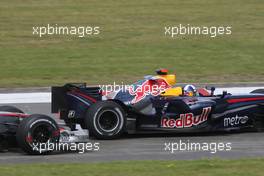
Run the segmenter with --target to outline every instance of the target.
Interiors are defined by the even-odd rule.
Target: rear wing
[[[55,86],[51,88],[51,112],[53,113],[57,113],[62,110],[68,110],[71,102],[68,102],[67,95],[68,92],[73,91],[77,91],[87,95],[99,101],[100,100],[102,99],[101,91],[100,87],[87,87],[85,83],[68,83],[70,84],[66,84],[63,86]]]

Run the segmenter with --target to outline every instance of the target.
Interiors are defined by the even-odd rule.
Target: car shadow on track
[[[207,137],[212,136],[210,137],[217,136],[229,136],[239,134],[252,133],[256,133],[256,131],[248,131],[244,132],[238,131],[234,131],[230,132],[217,132],[211,133],[213,132],[208,132],[190,133],[145,133],[129,134],[125,134],[119,139],[125,139],[142,138],[159,138],[180,137]]]
[[[73,154],[77,154],[80,152],[78,151],[69,151],[71,150],[65,151],[54,151],[48,154],[47,154],[31,155],[24,152],[19,148],[9,148],[8,150],[0,151],[0,158],[2,155],[7,156],[11,156],[13,155],[18,156],[16,155],[25,156],[49,156],[58,155]],[[83,153],[88,153],[93,151],[86,151]]]
[[[125,134],[120,137],[121,138],[113,139],[115,141],[119,141],[132,139],[136,139],[153,138],[151,139],[160,138],[167,138],[178,137],[176,138],[185,137],[206,137],[223,136],[227,136],[243,134],[247,133],[252,134],[256,133],[256,131],[248,131],[244,132],[238,131],[234,131],[230,132],[213,132],[215,133],[209,132],[189,133],[157,133],[159,132],[153,133],[145,133],[129,134]],[[10,155],[33,156],[25,153],[20,149],[18,148],[12,147],[5,151],[0,152],[0,156],[3,155],[7,156]],[[79,151],[55,151],[47,155],[51,156],[56,155],[74,154],[78,154]],[[91,142],[98,141],[111,141],[109,140],[100,140],[96,139],[93,137],[91,137]],[[85,153],[89,153],[94,151],[85,151]]]

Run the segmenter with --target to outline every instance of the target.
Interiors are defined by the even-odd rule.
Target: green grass
[[[63,1],[55,0],[0,0],[0,7],[0,87],[48,86],[50,85],[84,81],[90,84],[121,82],[129,83],[145,75],[153,73],[155,69],[163,67],[177,73],[179,82],[241,82],[264,81],[264,74],[263,70],[264,64],[264,0],[209,0],[191,0],[187,1],[177,0],[135,0],[131,1],[123,0],[106,0],[102,1],[94,0],[67,0]],[[46,26],[48,23],[69,26],[79,25],[83,26],[87,25],[100,26],[102,35],[84,38],[65,36],[45,36],[41,38],[32,35],[32,26]],[[175,26],[181,23],[202,26],[232,26],[232,35],[222,36],[214,38],[203,36],[187,36],[173,39],[164,36],[164,26]]]
[[[52,164],[10,165],[0,166],[0,175],[17,176],[35,176],[36,174],[39,176],[53,175],[58,176],[63,175],[98,176],[125,176],[135,176],[133,175],[142,176],[159,176],[163,175],[169,176],[173,175],[188,176],[192,175],[199,176],[262,176],[264,171],[264,159],[231,160],[218,160],[214,159],[212,160],[205,160],[183,161],[137,161],[115,162],[105,163],[61,164]]]

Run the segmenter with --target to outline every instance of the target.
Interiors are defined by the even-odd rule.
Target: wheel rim
[[[99,115],[98,120],[98,124],[100,128],[101,129],[106,132],[112,132],[118,127],[119,123],[119,117],[118,113],[112,110],[106,110],[102,111]]]
[[[45,143],[49,141],[52,137],[52,131],[53,131],[51,127],[45,124],[44,124],[36,126],[34,129],[33,129],[31,134],[32,134],[33,143]]]

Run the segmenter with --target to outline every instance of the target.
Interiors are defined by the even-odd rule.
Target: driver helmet
[[[197,91],[194,85],[187,85],[183,87],[183,91],[185,96],[195,96],[197,92]]]

